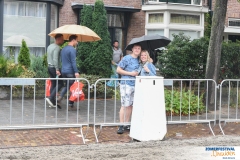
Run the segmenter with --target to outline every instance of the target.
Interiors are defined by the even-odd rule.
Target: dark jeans
[[[56,99],[56,93],[62,88],[63,84],[63,80],[51,80],[51,85],[50,94],[50,98],[49,98],[53,103]],[[57,74],[56,76],[56,69],[53,67],[48,67],[48,71],[50,76],[50,78],[56,78]],[[59,77],[60,78],[62,78],[61,74]]]
[[[62,91],[61,93],[61,97],[63,97],[67,92],[67,90],[69,90],[71,86],[75,81],[74,79],[70,80],[64,80],[65,86]],[[75,78],[75,74],[62,74],[62,77],[65,78]],[[74,102],[69,100],[69,104],[73,104]]]

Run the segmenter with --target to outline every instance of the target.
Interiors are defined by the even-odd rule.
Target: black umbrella
[[[126,50],[132,51],[132,48],[134,44],[139,43],[141,45],[142,49],[149,50],[154,50],[161,47],[167,46],[171,41],[171,40],[166,37],[156,34],[157,35],[145,35],[141,37],[135,38],[133,38],[125,49]]]

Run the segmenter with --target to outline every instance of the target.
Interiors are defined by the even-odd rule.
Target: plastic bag
[[[83,83],[76,81],[75,81],[70,88],[71,95],[70,96],[69,100],[71,101],[75,101],[75,102],[79,101],[83,101],[85,98],[85,96],[82,90],[82,89],[84,85]]]
[[[46,97],[49,97],[50,95],[51,84],[51,80],[47,79],[46,82]]]

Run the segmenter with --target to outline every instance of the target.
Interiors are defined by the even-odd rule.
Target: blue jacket
[[[78,73],[78,71],[76,63],[76,50],[73,46],[67,45],[69,46],[66,46],[62,49],[61,54],[62,68],[61,72],[64,74],[73,74]]]
[[[155,66],[151,63],[149,62],[147,62],[144,64],[141,63],[139,67],[139,76],[156,76],[156,70]],[[143,66],[145,66],[146,64],[147,66],[150,71],[148,74],[144,69]]]

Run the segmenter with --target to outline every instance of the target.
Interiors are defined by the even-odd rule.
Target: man
[[[113,54],[112,58],[113,56],[112,61],[112,65],[117,66],[117,65],[121,60],[123,56],[123,52],[122,51],[119,47],[119,43],[116,39],[113,43]]]
[[[120,123],[130,122],[130,119],[132,111],[133,100],[134,96],[135,84],[135,79],[138,74],[139,62],[138,56],[139,56],[141,51],[141,47],[139,44],[135,44],[132,49],[132,53],[123,57],[123,58],[120,62],[117,68],[117,73],[121,74],[123,76],[120,78],[125,79],[130,79],[128,80],[121,80],[120,88],[121,96],[121,108],[119,114],[120,119]],[[122,134],[124,130],[124,126],[120,125],[117,132],[119,134]]]
[[[69,37],[69,41],[68,45],[63,48],[61,52],[62,70],[61,69],[62,77],[65,78],[78,78],[80,77],[78,71],[76,63],[76,49],[73,47],[76,47],[78,43],[76,35],[72,35]],[[66,80],[65,82],[66,87],[64,87],[58,100],[59,103],[61,101],[63,96],[67,93],[67,90],[70,89],[71,85],[73,84],[75,80],[73,79],[71,80]],[[76,110],[78,109],[75,107],[74,106],[74,102],[69,100],[68,109],[69,111]],[[68,88],[67,87],[68,85]]]
[[[60,67],[60,47],[63,43],[64,42],[63,35],[61,34],[57,34],[55,37],[55,43],[50,44],[47,49],[47,56],[48,68],[48,72],[50,76],[50,78],[54,78],[58,77],[61,78]],[[56,107],[56,95],[57,91],[59,91],[63,85],[63,81],[59,80],[57,81],[55,80],[51,80],[51,86],[50,93],[50,97],[46,99],[50,106],[55,107]],[[61,109],[60,105],[57,107]]]
[[[113,64],[111,64],[113,75],[112,73],[111,78],[120,78],[120,75],[117,74],[116,71],[118,63],[120,62],[123,56],[122,50],[119,47],[119,43],[116,39],[113,43],[113,49],[112,47],[113,51],[112,59],[111,63]],[[111,87],[115,87],[115,83],[116,84],[114,80],[111,80],[107,82],[107,86]]]

